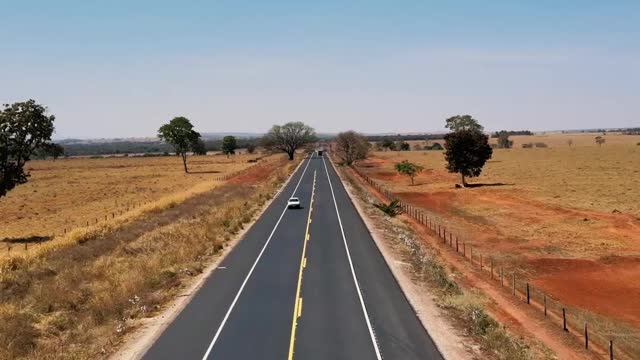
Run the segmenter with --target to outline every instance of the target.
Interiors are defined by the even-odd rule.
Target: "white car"
[[[299,198],[295,197],[293,197],[289,199],[287,204],[288,208],[300,208],[301,206],[301,204]]]

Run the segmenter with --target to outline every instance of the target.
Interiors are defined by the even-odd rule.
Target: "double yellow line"
[[[293,360],[294,345],[298,319],[301,315],[302,311],[302,297],[300,297],[303,270],[306,265],[306,248],[307,242],[310,238],[309,231],[311,220],[311,214],[313,210],[313,206],[316,184],[316,171],[314,171],[313,185],[306,227],[300,264],[297,286],[296,290],[291,333],[288,360]]]

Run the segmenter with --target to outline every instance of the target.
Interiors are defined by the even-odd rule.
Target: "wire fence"
[[[57,236],[63,236],[75,229],[82,228],[86,228],[97,225],[102,222],[106,222],[136,209],[152,204],[157,200],[130,202],[119,202],[116,198],[115,207],[102,216],[94,216],[93,219],[89,218],[78,223],[65,227],[60,231],[47,236],[34,236],[23,239],[5,239],[0,246],[0,251],[8,255],[27,252],[53,239]],[[251,165],[243,169],[213,178],[214,181],[226,181],[251,171],[261,160],[265,160],[268,156],[260,156],[250,161]]]
[[[443,246],[470,263],[485,275],[485,279],[497,284],[514,297],[543,313],[547,320],[561,327],[565,331],[575,336],[582,342],[585,349],[593,350],[598,354],[605,354],[610,359],[640,359],[640,333],[635,329],[631,329],[591,313],[562,303],[552,296],[533,286],[520,269],[506,267],[498,261],[499,257],[479,251],[470,241],[464,240],[444,225],[443,219],[421,208],[416,207],[401,200],[389,189],[360,170],[355,166],[351,166],[355,173],[389,201],[397,201],[403,212],[437,236]]]

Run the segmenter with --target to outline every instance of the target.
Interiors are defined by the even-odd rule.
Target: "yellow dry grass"
[[[181,286],[203,270],[229,241],[242,229],[271,197],[297,164],[280,159],[259,163],[244,180],[223,185],[165,208],[147,212],[138,218],[114,229],[105,228],[91,236],[85,237],[82,246],[52,246],[48,251],[34,252],[27,256],[15,256],[0,263],[0,331],[0,359],[88,359],[105,358],[117,348],[126,333],[136,327],[135,319],[153,316],[181,290]]]
[[[27,168],[31,174],[29,182],[16,188],[0,201],[0,239],[58,235],[91,225],[108,220],[134,208],[159,206],[164,203],[177,201],[213,188],[222,182],[215,179],[246,168],[252,164],[246,161],[257,156],[239,155],[228,158],[223,156],[189,157],[190,174],[184,173],[180,159],[176,157],[130,158],[123,157],[99,159],[80,158],[76,159],[38,160],[28,162]]]
[[[593,134],[551,134],[553,135],[513,136],[514,149],[494,149],[493,157],[486,165],[481,176],[469,180],[478,183],[498,183],[513,184],[500,188],[526,193],[542,201],[568,207],[610,212],[615,210],[640,216],[640,146],[635,145],[640,141],[640,136],[606,135],[606,144],[599,148],[593,141]],[[386,160],[383,169],[394,173],[393,164],[405,159],[441,173],[419,182],[424,184],[413,187],[404,187],[409,182],[401,183],[395,182],[398,191],[407,191],[430,192],[451,189],[454,181],[460,182],[455,175],[446,174],[443,151],[426,151],[392,152],[375,152],[373,156]],[[544,142],[551,147],[547,148],[522,149],[516,145],[529,142]],[[575,140],[573,146],[569,147],[566,142],[570,138]]]

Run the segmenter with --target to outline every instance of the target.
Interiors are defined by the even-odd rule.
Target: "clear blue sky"
[[[510,129],[535,130],[640,126],[640,1],[545,0],[463,1],[331,1],[98,1],[16,1],[0,0],[0,102],[4,103],[33,98],[48,106],[56,116],[57,138],[153,136],[160,124],[179,114],[191,118],[199,131],[264,131],[274,123],[298,120],[307,122],[323,133],[352,129],[367,132],[410,132],[442,130],[446,116],[471,113],[489,130]]]

